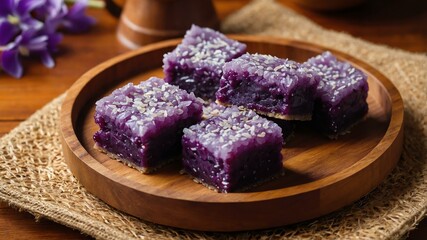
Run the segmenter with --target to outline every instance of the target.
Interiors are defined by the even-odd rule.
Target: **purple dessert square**
[[[216,92],[219,86],[219,81],[221,77],[223,64],[243,54],[246,49],[246,45],[230,39],[221,33],[208,28],[201,28],[194,25],[186,33],[182,43],[178,45],[176,49],[164,56],[163,62],[164,66],[165,81],[171,84],[176,85],[188,92],[192,92],[197,96],[207,100],[214,100]]]
[[[290,141],[294,134],[295,126],[297,121],[290,120],[286,120],[268,117],[265,117],[266,119],[274,122],[282,129],[283,145],[286,145]]]
[[[220,81],[220,87],[216,94],[217,102],[226,105],[236,105],[251,109],[262,115],[287,120],[311,120],[316,88],[318,83],[318,77],[304,71],[300,66],[300,64],[290,60],[278,58],[270,55],[254,54],[246,54],[225,64],[223,70],[223,75]]]
[[[266,119],[274,122],[282,129],[283,143],[284,145],[289,142],[290,138],[293,136],[295,125],[295,121],[293,121],[278,119],[269,117],[265,117]],[[227,109],[227,107],[219,104],[216,104],[214,101],[203,107],[203,114],[202,118],[207,119],[212,117],[217,116]]]
[[[343,134],[347,133],[350,128],[364,117],[368,111],[367,97],[368,93],[368,88],[367,75],[347,62],[340,61],[333,55],[329,51],[310,59],[303,65],[321,77],[317,90],[317,98],[315,105],[313,116],[313,124],[322,132],[331,138],[335,138]]]
[[[110,95],[103,98],[96,102],[95,122],[101,129],[94,134],[95,147],[106,153],[111,157],[121,161],[143,172],[150,172],[171,160],[173,156],[179,154],[181,147],[182,130],[200,121],[202,114],[202,100],[175,86],[166,83],[161,79],[153,77],[136,85],[130,83],[116,90]]]
[[[256,185],[273,178],[281,174],[283,169],[281,152],[282,146],[282,136],[280,127],[273,122],[259,116],[253,111],[240,111],[239,108],[234,106],[226,109],[217,115],[202,121],[198,124],[185,129],[182,140],[183,156],[183,166],[185,171],[193,177],[196,181],[201,183],[210,188],[220,192],[231,192],[242,191]]]
[[[219,115],[224,111],[228,108],[227,107],[216,103],[214,102],[209,102],[208,104],[203,106],[203,113],[202,118],[204,119],[208,119]]]

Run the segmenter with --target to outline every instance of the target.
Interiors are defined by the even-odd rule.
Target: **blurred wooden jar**
[[[219,26],[219,21],[215,9],[211,0],[133,0],[121,1],[125,5],[121,5],[120,1],[105,0],[107,9],[115,16],[120,17],[117,33],[117,37],[122,44],[131,49],[135,49],[149,43],[183,36],[186,30],[190,28],[192,24],[196,24],[200,26],[217,29]]]

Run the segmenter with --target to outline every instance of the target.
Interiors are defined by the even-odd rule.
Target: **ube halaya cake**
[[[246,45],[230,39],[221,33],[208,28],[202,28],[194,25],[187,31],[181,44],[178,45],[176,49],[164,56],[163,62],[163,66],[165,77],[165,81],[171,84],[176,85],[189,92],[194,92],[195,95],[206,100],[214,100],[216,92],[219,86],[219,81],[221,77],[223,64],[234,58],[238,57],[244,53],[246,49]]]
[[[274,122],[282,129],[283,143],[284,144],[286,144],[294,133],[295,123],[295,121],[291,121],[266,117],[265,116],[266,119]],[[203,107],[203,119],[207,119],[212,117],[217,116],[227,109],[227,107],[219,104],[216,104],[214,101]]]
[[[268,117],[264,117],[268,120],[275,122],[282,130],[283,141],[283,145],[286,145],[290,140],[293,137],[296,123],[297,121],[290,120],[286,120]]]
[[[116,90],[110,95],[103,98],[96,102],[95,122],[101,129],[94,134],[95,147],[106,153],[111,157],[121,161],[145,173],[150,172],[161,166],[171,159],[175,154],[179,154],[181,147],[182,130],[200,121],[202,114],[202,100],[175,86],[166,83],[158,78],[153,77],[136,85],[130,83]]]
[[[227,107],[219,104],[217,104],[214,102],[210,102],[204,106],[203,107],[203,113],[202,118],[205,119],[211,118],[217,116],[227,109]]]
[[[300,66],[300,64],[290,60],[283,59],[268,55],[256,54],[245,54],[240,57],[224,64],[223,75],[220,81],[220,87],[216,94],[217,102],[226,105],[236,105],[251,109],[260,114],[280,119],[289,120],[311,120],[314,102],[315,94],[319,78],[303,70]]]
[[[253,111],[240,111],[238,107],[233,106],[226,109],[217,115],[203,121],[198,124],[185,129],[182,140],[183,156],[182,158],[184,170],[194,178],[197,182],[201,183],[210,188],[220,192],[232,192],[244,190],[280,175],[283,169],[281,152],[282,146],[282,136],[280,127],[273,122],[259,116]]]
[[[367,77],[364,73],[347,62],[340,61],[328,51],[310,59],[302,65],[319,74],[321,77],[317,90],[318,99],[316,101],[313,116],[313,123],[318,129],[331,138],[335,138],[339,135],[345,134],[353,125],[362,119],[368,111],[367,97],[368,93],[368,86]]]

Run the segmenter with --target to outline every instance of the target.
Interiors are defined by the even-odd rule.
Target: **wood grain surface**
[[[365,120],[353,128],[352,132],[335,140],[331,140],[305,126],[295,130],[295,137],[282,150],[285,175],[248,191],[236,193],[222,194],[210,190],[200,184],[196,184],[186,175],[180,174],[181,167],[179,160],[149,175],[144,174],[121,163],[94,149],[93,135],[99,128],[93,121],[95,102],[120,86],[130,82],[138,83],[152,76],[163,77],[162,66],[163,55],[176,47],[182,41],[178,39],[150,45],[111,59],[92,69],[84,75],[69,89],[61,111],[61,135],[66,161],[72,172],[89,191],[111,205],[123,211],[146,220],[164,225],[202,231],[241,231],[275,227],[311,219],[332,212],[357,200],[377,186],[394,167],[400,157],[403,140],[403,102],[397,90],[386,77],[365,63],[341,52],[333,52],[337,57],[352,64],[367,74],[370,89],[368,96],[369,111]],[[301,62],[328,50],[312,44],[268,37],[246,36],[231,36],[235,39],[246,44],[248,53],[268,54]],[[134,199],[139,199],[139,204],[135,204]]]
[[[46,69],[36,61],[26,61],[24,65],[25,69],[25,75],[20,81],[7,76],[0,72],[0,136],[6,133],[45,104],[66,90],[85,72],[99,63],[128,50],[121,46],[115,38],[115,31],[118,21],[103,10],[90,10],[89,14],[97,18],[98,24],[89,33],[82,35],[66,35],[60,46],[60,51],[56,56],[56,67],[52,69]],[[355,36],[375,43],[382,44],[415,52],[427,52],[427,2],[415,0],[372,0],[354,8],[342,11],[326,12],[319,12],[306,9],[285,0],[279,0],[283,4],[308,17],[320,25],[333,30],[347,32]],[[23,213],[10,207],[5,203],[0,203],[0,239],[87,239],[88,237],[48,220],[35,221],[33,216],[27,213]],[[221,19],[245,5],[249,0],[214,0],[214,4]],[[427,234],[427,221],[422,221],[417,229],[411,232],[408,239],[424,239]]]

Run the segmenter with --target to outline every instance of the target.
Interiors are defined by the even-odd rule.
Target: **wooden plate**
[[[93,120],[95,101],[128,82],[139,82],[151,76],[162,76],[162,56],[173,49],[181,40],[171,40],[150,45],[114,58],[97,66],[85,74],[71,87],[63,104],[61,115],[61,131],[65,158],[72,172],[85,187],[89,191],[110,205],[127,213],[155,223],[187,229],[211,231],[230,231],[260,229],[290,224],[318,217],[346,206],[359,199],[375,188],[390,172],[396,164],[402,151],[403,128],[403,104],[399,93],[388,79],[372,67],[348,55],[333,51],[340,59],[348,61],[364,71],[368,76],[370,90],[368,96],[369,109],[368,118],[353,128],[351,133],[336,140],[330,140],[305,127],[299,128],[291,141],[282,151],[286,173],[282,178],[269,182],[247,192],[223,194],[214,192],[192,181],[188,176],[179,174],[180,166],[179,162],[170,165],[151,175],[145,175],[120,163],[93,149],[92,135],[98,129]],[[247,44],[249,52],[269,54],[301,61],[328,49],[312,44],[281,39],[249,36],[230,36]]]

